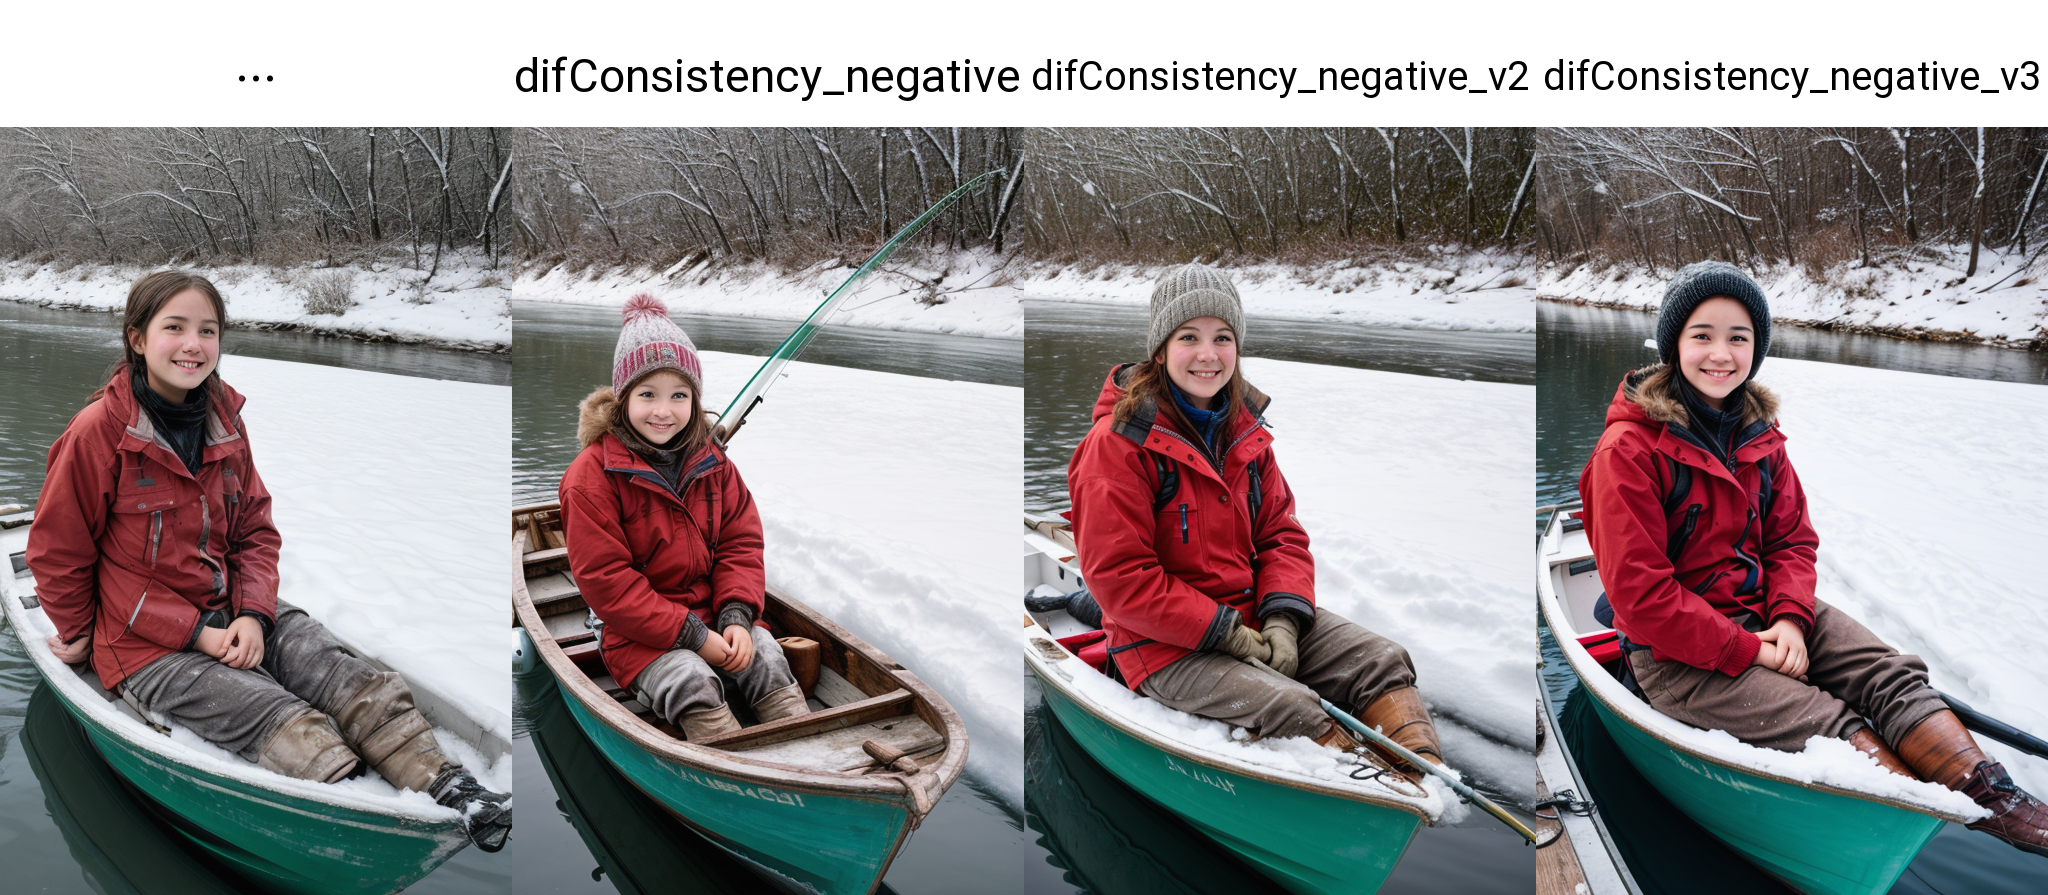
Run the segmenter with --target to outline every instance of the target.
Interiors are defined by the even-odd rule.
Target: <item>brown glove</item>
[[[1271,649],[1272,657],[1267,663],[1273,670],[1289,678],[1295,677],[1299,662],[1297,639],[1297,622],[1294,616],[1284,611],[1275,613],[1264,620],[1261,631]]]
[[[1231,629],[1224,642],[1223,647],[1226,652],[1240,659],[1256,659],[1262,662],[1271,662],[1272,651],[1263,635],[1239,623]]]

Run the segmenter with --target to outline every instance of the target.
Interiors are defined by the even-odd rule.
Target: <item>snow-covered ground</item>
[[[1022,389],[947,381],[796,362],[733,441],[730,456],[755,496],[765,528],[767,583],[817,609],[894,658],[935,688],[970,724],[969,772],[1013,804],[1022,806],[1023,721],[1014,640],[1015,519],[1022,492]],[[762,358],[702,351],[707,407],[721,408],[761,363]]]
[[[307,313],[305,306],[306,285],[335,271],[303,267],[283,269],[257,265],[188,268],[210,279],[226,300],[230,324],[292,329],[375,340],[440,345],[464,349],[501,351],[509,349],[511,334],[510,311],[499,275],[452,258],[428,286],[417,288],[425,273],[388,264],[337,268],[354,279],[350,293],[357,304],[340,315]],[[155,267],[89,264],[64,269],[25,262],[0,262],[0,298],[47,306],[115,311],[124,308],[130,284]]]
[[[1261,264],[1228,267],[1247,313],[1263,316],[1322,320],[1386,328],[1507,332],[1534,332],[1535,326],[1529,270],[1534,263],[1521,255],[1433,248],[1406,259],[1332,261],[1305,265]],[[1025,299],[1147,304],[1156,278],[1168,265],[1108,265],[1077,267],[1034,263],[1011,265],[1008,286]]]
[[[220,362],[221,376],[248,399],[243,412],[258,470],[273,497],[273,519],[283,538],[280,597],[305,609],[342,637],[420,685],[430,686],[507,742],[512,736],[506,541],[510,506],[510,387],[407,377],[230,355]]]
[[[2048,640],[2048,601],[2041,598],[2048,571],[2048,486],[2039,446],[2048,440],[2048,388],[1771,358],[1758,373],[1782,398],[1780,420],[1820,536],[1818,597],[1847,612],[1891,644],[1928,662],[1934,686],[1986,713],[2038,736],[2048,736],[2048,676],[2037,663]],[[2030,792],[2048,792],[2048,762],[1988,740],[1979,741]]]
[[[673,312],[802,321],[865,260],[865,256],[826,260],[788,274],[761,264],[713,265],[704,262],[661,271],[634,269],[572,273],[563,268],[528,270],[509,283],[510,299],[621,306],[634,294],[645,291],[662,299]],[[996,287],[1001,280],[1001,263],[985,253],[964,252],[926,258],[900,254],[861,281],[832,322],[848,326],[1004,338],[1022,338],[1023,318],[1015,291]],[[934,304],[919,297],[942,299]]]
[[[1817,278],[1803,266],[1778,264],[1753,272],[1768,297],[1775,320],[1870,329],[1906,336],[1961,339],[2017,346],[2048,337],[2048,281],[2039,270],[2025,270],[2025,257],[1981,250],[1978,273],[1965,281],[1968,246],[1947,246],[1932,250],[1925,256],[1892,261],[1865,268],[1836,264]],[[1650,310],[1658,308],[1671,269],[1651,273],[1634,265],[1532,265],[1530,275],[1540,299],[1588,302]]]

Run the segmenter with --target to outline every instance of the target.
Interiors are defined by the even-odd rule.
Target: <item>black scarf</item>
[[[131,384],[138,402],[150,418],[157,432],[194,476],[198,475],[205,445],[208,405],[206,384],[188,391],[184,405],[174,405],[150,388],[144,370],[136,369],[131,372]]]
[[[1723,400],[1724,410],[1715,410],[1679,372],[1672,377],[1672,387],[1686,408],[1690,424],[1687,428],[1715,454],[1724,464],[1729,462],[1734,439],[1738,433],[1747,399],[1745,382],[1729,393]]]
[[[650,465],[665,481],[672,493],[678,489],[683,466],[687,459],[680,449],[688,432],[680,432],[664,445],[656,446],[647,441],[628,425],[614,425],[611,430],[630,450]]]

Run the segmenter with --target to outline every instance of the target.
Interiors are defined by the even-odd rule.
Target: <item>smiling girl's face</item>
[[[145,361],[147,382],[153,391],[173,404],[183,404],[189,390],[198,387],[214,370],[218,363],[222,325],[211,301],[197,289],[186,289],[168,299],[143,329],[128,330],[129,347]]]
[[[698,411],[694,392],[686,378],[672,371],[662,370],[647,377],[633,387],[628,395],[627,418],[634,431],[649,443],[657,446],[667,444],[683,432]]]
[[[1236,335],[1220,317],[1205,316],[1186,321],[1169,336],[1162,350],[1162,359],[1170,379],[1194,404],[1205,409],[1214,409],[1214,399],[1230,381],[1237,361]]]
[[[1688,318],[1680,336],[1677,353],[1680,370],[1688,383],[1716,410],[1722,410],[1724,399],[1747,380],[1754,361],[1754,332],[1751,318],[1742,304],[1733,298],[1717,296],[1702,302]]]

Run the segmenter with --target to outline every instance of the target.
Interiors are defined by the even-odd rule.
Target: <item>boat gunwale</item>
[[[1025,659],[1038,679],[1098,720],[1156,749],[1211,769],[1247,777],[1271,784],[1415,814],[1424,824],[1434,825],[1435,821],[1423,807],[1424,802],[1390,793],[1383,794],[1325,784],[1312,778],[1196,750],[1187,744],[1164,737],[1127,719],[1079,691],[1066,676],[1050,669],[1051,663],[1031,648],[1030,639],[1041,638],[1061,651],[1066,658],[1079,660],[1077,656],[1060,643],[1039,620],[1026,613]],[[1026,533],[1047,534],[1033,525],[1033,517],[1026,513]]]
[[[511,541],[514,570],[513,606],[526,633],[564,693],[573,696],[598,720],[636,746],[664,761],[779,788],[820,795],[881,801],[900,807],[910,816],[904,831],[914,828],[965,770],[968,741],[964,723],[948,703],[911,671],[803,603],[767,587],[765,596],[787,611],[799,615],[837,639],[843,649],[857,652],[913,695],[914,706],[929,709],[942,723],[933,727],[946,741],[942,759],[909,776],[895,772],[868,775],[830,773],[748,757],[675,739],[632,713],[574,664],[553,637],[531,599],[524,568],[526,532],[516,525]],[[516,511],[531,512],[559,508],[558,502],[527,505]],[[919,799],[906,788],[915,786],[926,792],[925,811],[918,808]]]
[[[29,621],[42,607],[31,610],[20,603],[19,579],[8,569],[0,574],[0,606],[22,647],[35,664],[43,682],[60,697],[74,718],[94,731],[104,732],[135,750],[185,770],[189,774],[232,781],[285,798],[297,799],[333,808],[377,816],[433,830],[433,838],[468,841],[456,811],[437,805],[433,817],[414,810],[416,800],[365,794],[352,789],[340,789],[324,783],[293,778],[264,769],[253,763],[224,762],[179,742],[121,711],[122,703],[102,697],[85,678],[57,659]],[[307,813],[297,806],[278,804],[279,809]],[[342,644],[360,655],[357,647],[342,639]],[[393,826],[365,825],[380,830],[394,830]],[[483,752],[478,743],[468,743],[473,748]],[[25,528],[6,532],[12,537]]]
[[[1604,685],[1622,686],[1583,647],[1550,577],[1557,566],[1578,557],[1548,558],[1547,546],[1558,541],[1565,512],[1554,513],[1537,545],[1539,609],[1559,648],[1583,688],[1614,716],[1666,746],[1688,756],[1732,771],[1801,788],[1871,802],[1959,824],[1970,823],[1973,818],[1863,790],[1850,789],[1836,784],[1803,781],[1701,750],[1696,746],[1676,740],[1638,718],[1637,713],[1656,713],[1654,707],[1628,693],[1632,705],[1623,705]],[[1588,678],[1588,665],[1600,683]]]

